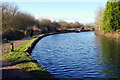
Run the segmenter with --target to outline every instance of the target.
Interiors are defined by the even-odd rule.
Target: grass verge
[[[11,50],[6,51],[3,55],[2,53],[2,58],[8,61],[13,65],[15,65],[19,67],[21,69],[27,72],[29,72],[36,76],[38,79],[47,80],[59,80],[57,79],[42,67],[35,59],[31,57],[31,55],[25,52],[28,47],[39,37],[43,37],[45,35],[41,35],[33,39],[28,41],[22,45],[14,49],[14,52],[9,51]]]

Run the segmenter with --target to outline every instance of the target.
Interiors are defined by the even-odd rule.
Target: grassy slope
[[[46,80],[50,79],[48,80],[52,79],[51,80],[57,79],[56,78],[44,69],[41,65],[37,63],[35,59],[30,56],[30,55],[25,52],[28,46],[32,44],[32,42],[33,42],[39,37],[35,38],[26,42],[26,43],[14,49],[16,50],[13,52],[10,51],[10,50],[3,54],[2,57],[4,59],[10,62],[14,65],[17,65],[19,68],[24,70],[25,71],[30,72],[39,78],[41,78]],[[44,35],[41,35],[38,37],[42,36]]]

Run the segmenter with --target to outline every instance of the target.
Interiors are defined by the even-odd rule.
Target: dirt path
[[[35,77],[31,74],[27,72],[25,72],[18,68],[17,66],[13,65],[12,65],[8,62],[0,58],[0,60],[2,63],[2,67],[0,67],[0,71],[2,79],[3,80],[18,80],[19,78],[19,80],[23,79],[24,80],[24,79],[37,80],[36,77]]]
[[[14,80],[18,80],[19,78],[19,80],[23,79],[24,80],[24,79],[31,80],[37,80],[34,76],[27,72],[25,72],[22,70],[18,68],[18,66],[13,65],[0,57],[0,65],[2,65],[0,68],[0,75],[1,73],[0,78],[2,77],[3,80],[5,79],[6,80],[6,79],[9,80],[9,79]],[[17,47],[23,44],[29,40],[34,38],[35,36],[31,37],[30,39],[30,37],[26,38],[21,39],[23,40],[11,41],[14,43],[14,47]],[[6,43],[2,45],[0,45],[0,50],[1,48],[0,53],[1,51],[0,55],[4,54],[4,51],[10,49],[10,43]]]
[[[11,41],[14,43],[14,47],[17,47],[24,43],[28,41],[29,40],[19,40],[15,41]],[[0,47],[2,48],[2,52],[3,51],[7,50],[11,48],[10,45],[10,43],[6,43],[2,45],[0,45]]]
[[[32,37],[26,37],[19,40],[11,41],[14,43],[14,47],[17,47],[23,44],[29,40],[30,40],[40,35],[35,35]],[[10,43],[6,43],[2,45],[0,45],[0,51],[5,51],[11,48],[10,45]]]

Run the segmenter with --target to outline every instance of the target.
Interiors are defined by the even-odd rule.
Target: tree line
[[[54,32],[62,30],[70,29],[75,28],[81,28],[85,27],[85,29],[87,29],[91,27],[92,26],[93,28],[93,25],[89,24],[84,25],[78,22],[73,23],[69,23],[61,20],[61,21],[58,22],[49,20],[50,19],[44,19],[38,20],[40,19],[35,19],[35,17],[28,13],[23,12],[19,10],[18,6],[16,4],[4,2],[4,3],[1,4],[2,10],[2,35],[3,39],[7,39],[8,40],[13,39],[17,39],[27,36],[29,36],[29,29],[31,29],[31,28],[35,30],[36,31],[38,31],[38,34],[43,33]]]

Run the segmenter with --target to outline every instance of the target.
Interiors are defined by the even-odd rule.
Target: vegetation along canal
[[[51,35],[44,38],[39,41],[32,52],[32,55],[43,67],[57,78],[83,78],[87,77],[102,78],[120,78],[120,48],[120,44],[119,42],[115,40],[111,40],[103,37],[101,37],[94,35],[94,32],[83,32],[79,33],[68,33]]]

